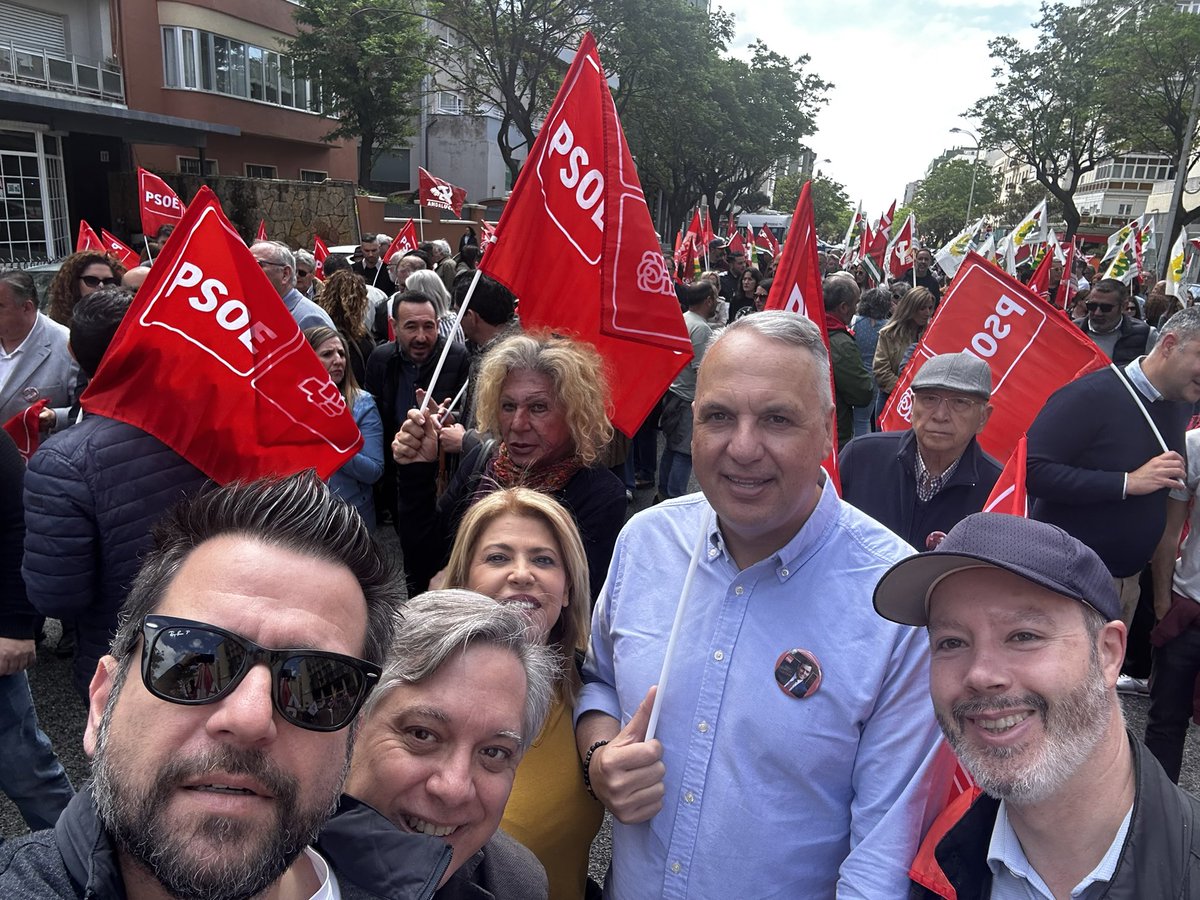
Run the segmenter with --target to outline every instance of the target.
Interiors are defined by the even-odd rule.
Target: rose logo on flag
[[[906,421],[911,422],[913,398],[911,389],[906,389],[898,402],[896,412]]]
[[[674,290],[669,273],[661,254],[649,250],[644,253],[640,264],[637,270],[637,283],[640,290],[652,293],[659,293],[670,296],[674,296]]]
[[[333,382],[327,379],[323,381],[315,377],[309,377],[299,382],[298,387],[315,406],[328,416],[335,417],[341,414],[346,408],[344,397]]]

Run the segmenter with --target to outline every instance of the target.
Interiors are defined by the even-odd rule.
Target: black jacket
[[[1189,900],[1200,896],[1200,835],[1196,830],[1200,802],[1171,782],[1159,764],[1136,737],[1129,735],[1133,757],[1136,791],[1129,829],[1111,882],[1101,896],[1107,900]],[[935,854],[940,867],[956,891],[958,900],[985,900],[990,895],[992,876],[987,861],[987,852],[1000,801],[982,794],[938,844]],[[909,894],[910,900],[932,900],[940,895],[914,883]]]
[[[408,411],[415,405],[415,388],[428,389],[446,339],[440,336],[432,351],[424,363],[417,364],[410,362],[402,352],[398,341],[392,341],[375,348],[367,361],[364,388],[374,396],[382,418],[386,445],[390,446],[391,440]],[[459,389],[468,379],[470,364],[466,347],[457,343],[452,345],[434,391],[434,399],[439,400],[456,395]],[[403,377],[407,379],[408,407],[397,410],[397,394]],[[391,460],[389,451],[384,460]]]
[[[0,637],[18,640],[33,639],[36,630],[37,614],[29,603],[21,571],[23,544],[25,529],[22,494],[25,463],[11,437],[0,428]]]
[[[365,270],[362,259],[351,265],[351,270],[364,279],[367,285],[373,286],[381,290],[390,297],[396,291],[396,287],[391,278],[385,262],[381,258],[378,273],[375,269]]]
[[[87,898],[91,900],[124,900],[126,894],[117,854],[98,817],[90,785],[75,796],[60,817],[55,827],[0,844],[0,896],[7,900],[60,900],[64,898]],[[345,795],[336,813],[318,837],[317,849],[333,868],[343,900],[430,900],[452,854],[444,841],[399,831],[373,809]]]
[[[1148,324],[1124,314],[1119,327],[1120,335],[1113,350],[1112,361],[1119,366],[1124,366],[1147,353],[1147,345],[1151,330]],[[1093,336],[1087,327],[1087,317],[1073,321],[1089,336]]]
[[[1003,466],[981,449],[976,438],[971,439],[956,469],[942,489],[926,504],[917,498],[915,469],[916,445],[915,433],[910,431],[881,432],[860,436],[845,446],[839,456],[838,465],[842,488],[842,498],[895,532],[919,551],[926,550],[925,540],[932,531],[947,532],[967,515],[980,511],[1001,473]]]

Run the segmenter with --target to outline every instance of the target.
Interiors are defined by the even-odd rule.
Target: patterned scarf
[[[506,444],[501,442],[496,453],[487,461],[482,480],[490,480],[501,488],[518,487],[526,487],[545,494],[553,494],[562,490],[570,479],[584,467],[578,457],[574,455],[548,465],[531,467],[520,466],[511,460]]]

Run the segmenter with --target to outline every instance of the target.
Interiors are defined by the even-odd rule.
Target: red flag
[[[85,410],[133,424],[158,438],[218,483],[314,468],[326,478],[362,446],[362,437],[346,404],[239,234],[224,216],[213,192],[204,186],[189,207],[134,300],[81,401]]]
[[[979,439],[986,452],[999,459],[1007,459],[1047,399],[1059,387],[1091,371],[1108,366],[1109,360],[1102,351],[1063,315],[1023,285],[974,252],[968,253],[890,398],[880,420],[882,430],[902,430],[910,427],[912,396],[908,386],[926,359],[938,354],[968,350],[988,362],[992,373],[994,411]]]
[[[161,178],[139,167],[138,171],[139,203],[143,233],[150,237],[155,237],[161,227],[166,225],[177,226],[184,212],[184,207],[177,195]]]
[[[739,253],[745,253],[746,251],[741,232],[737,230],[732,232],[732,238],[729,243],[728,251]]]
[[[91,250],[95,250],[104,253],[108,251],[101,239],[85,220],[81,219],[75,251],[80,252]]]
[[[766,310],[783,310],[806,316],[819,328],[823,342],[828,353],[829,342],[823,298],[822,278],[818,257],[816,233],[810,181],[802,186],[792,221],[789,237],[783,249],[765,307]],[[840,481],[837,468],[837,443],[835,438],[832,451],[823,464],[840,495]],[[831,414],[833,436],[837,434],[835,409]],[[830,373],[831,391],[833,388],[832,367]]]
[[[1077,245],[1072,239],[1065,252],[1065,259],[1063,265],[1063,274],[1062,278],[1063,292],[1062,308],[1069,314],[1077,289],[1077,283],[1072,273],[1077,252]]]
[[[702,222],[702,232],[700,236],[702,248],[707,249],[711,243],[715,238],[714,232],[711,226],[711,214],[706,207]]]
[[[480,221],[482,243],[481,245],[483,250],[495,242],[495,227],[489,222],[485,220]]]
[[[1046,294],[1049,289],[1049,279],[1050,267],[1055,257],[1054,251],[1047,247],[1042,254],[1041,258],[1027,285],[1031,292],[1040,296]]]
[[[1026,485],[1027,455],[1027,436],[1022,433],[998,480],[983,507],[983,512],[1005,513],[1022,517],[1028,517],[1028,503]]]
[[[423,168],[419,168],[419,201],[420,205],[453,212],[455,217],[460,217],[463,204],[466,198],[466,190],[433,176]]]
[[[140,255],[135,251],[106,230],[101,229],[101,236],[104,243],[105,252],[118,259],[127,270],[141,265]]]
[[[42,410],[46,408],[50,398],[42,398],[4,423],[3,428],[12,439],[23,458],[27,461],[38,448],[40,439],[39,416]]]
[[[324,264],[330,253],[328,246],[319,236],[314,236],[314,247],[313,254],[316,265],[314,276],[320,281],[324,281]]]
[[[876,232],[876,236],[882,236],[885,243],[890,233],[894,218],[896,207],[896,200],[893,200],[888,210],[881,215]]]
[[[519,296],[522,325],[548,327],[594,343],[608,365],[615,410],[612,423],[631,436],[692,354],[692,347],[605,77],[591,32],[585,36],[524,166],[496,230],[496,240],[479,267]]]
[[[760,249],[768,251],[774,258],[778,258],[780,253],[781,246],[774,234],[768,227],[763,225],[755,239],[755,245]],[[793,225],[796,223],[793,219]]]
[[[418,248],[418,239],[413,220],[408,219],[397,235],[388,246],[382,258],[385,265],[389,264],[393,255],[397,253],[404,254]],[[484,227],[484,239],[487,240],[488,229]]]
[[[257,231],[255,237],[255,242],[266,242],[270,240],[267,233],[264,219],[260,219]]]
[[[884,263],[884,274],[893,278],[898,278],[913,267],[915,259],[915,219],[910,213],[901,229],[891,241],[887,248]]]

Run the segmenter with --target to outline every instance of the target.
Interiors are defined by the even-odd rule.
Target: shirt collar
[[[1002,866],[1013,875],[1022,878],[1050,894],[1041,877],[1028,861],[1007,815],[1007,803],[1002,800],[999,805],[987,854],[987,862],[994,875],[1000,874]],[[1072,896],[1077,896],[1093,883],[1111,881],[1122,851],[1131,821],[1132,809],[1131,805],[1104,856],[1096,866],[1072,891]]]
[[[0,347],[0,359],[11,359],[23,351],[31,347],[36,335],[40,333],[42,322],[42,314],[39,312],[35,318],[34,323],[29,332],[20,344],[13,350],[9,353],[5,353]]]
[[[750,567],[769,565],[774,569],[781,583],[793,576],[808,559],[824,544],[830,530],[840,516],[840,500],[827,475],[822,469],[822,488],[816,505],[808,518],[789,542],[773,554]],[[714,510],[708,522],[708,528],[706,561],[710,564],[723,557],[736,567],[736,563],[725,545]]]
[[[1146,357],[1142,356],[1129,363],[1124,370],[1131,383],[1152,403],[1162,399],[1162,394],[1152,383],[1143,371],[1142,362]]]

